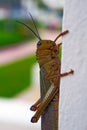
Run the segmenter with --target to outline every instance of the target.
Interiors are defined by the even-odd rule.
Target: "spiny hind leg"
[[[36,123],[39,119],[44,110],[48,105],[54,97],[55,95],[58,91],[58,87],[54,87],[54,85],[51,85],[51,86],[44,97],[39,108],[37,110],[33,117],[31,118],[31,122],[34,123]]]
[[[38,99],[40,100],[36,100],[38,101],[34,103],[30,108],[31,111],[36,111],[39,107],[41,103],[41,99]]]

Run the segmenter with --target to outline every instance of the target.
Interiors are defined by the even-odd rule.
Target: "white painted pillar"
[[[59,110],[60,114],[59,121],[59,130],[87,130],[87,0],[65,0],[64,13],[63,26],[63,30],[69,29],[69,34],[65,35],[63,39],[63,48],[62,67],[62,72],[64,72],[70,70],[71,68],[75,71],[74,75],[67,76],[61,79],[60,98],[60,106]]]

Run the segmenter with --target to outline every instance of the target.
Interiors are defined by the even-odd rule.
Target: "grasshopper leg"
[[[70,74],[73,74],[74,72],[75,71],[71,69],[69,72],[67,72],[60,74],[60,77],[62,77],[66,76]]]
[[[55,39],[54,42],[56,42],[59,37],[66,35],[69,31],[70,30],[65,30],[65,31],[60,33]]]
[[[40,117],[40,116],[43,112],[44,110],[48,105],[58,91],[58,87],[56,87],[53,85],[52,84],[49,90],[48,90],[43,100],[42,101],[40,106],[33,117],[32,117],[31,121],[32,123],[36,123]]]
[[[39,107],[41,102],[41,99],[39,99],[35,104],[30,107],[31,112],[32,111],[36,111]]]
[[[74,72],[75,71],[71,69],[69,72],[62,73],[53,75],[49,76],[51,75],[47,75],[46,78],[47,80],[52,79],[58,77],[62,77],[70,75],[68,74],[73,74]]]
[[[34,117],[31,118],[31,122],[34,123],[35,123],[39,120],[36,119],[38,118],[34,116]]]

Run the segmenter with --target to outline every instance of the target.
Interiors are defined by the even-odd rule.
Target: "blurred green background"
[[[32,87],[32,82],[31,82],[33,77],[31,76],[32,74],[32,67],[37,63],[36,59],[35,54],[34,52],[25,56],[21,56],[16,60],[13,56],[13,60],[7,60],[9,56],[9,51],[11,51],[10,56],[11,54],[12,56],[14,51],[16,52],[16,48],[20,52],[21,45],[26,46],[26,42],[27,43],[31,46],[33,41],[39,41],[33,36],[32,32],[22,25],[16,22],[16,20],[20,21],[28,25],[29,26],[36,32],[30,16],[28,12],[32,12],[31,13],[35,21],[37,27],[40,33],[43,34],[47,33],[49,35],[52,33],[53,34],[56,34],[60,32],[62,27],[61,28],[62,23],[63,9],[63,4],[60,0],[60,3],[54,5],[51,3],[47,2],[44,0],[19,0],[0,0],[0,55],[0,97],[12,97],[26,89],[30,86]],[[55,39],[56,35],[55,36],[55,37],[53,36]],[[49,36],[49,37],[51,38],[51,36]],[[24,50],[25,52],[27,51],[25,50]],[[19,54],[22,55],[24,54]],[[47,38],[48,39],[48,35]]]

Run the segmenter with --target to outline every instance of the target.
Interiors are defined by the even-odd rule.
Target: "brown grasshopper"
[[[68,33],[68,30],[66,30],[58,35],[54,41],[48,40],[41,40],[37,43],[37,47],[36,56],[39,63],[40,68],[41,86],[41,98],[30,108],[32,111],[36,111],[35,115],[32,117],[31,122],[35,123],[35,121],[36,123],[41,115],[42,115],[42,120],[44,120],[48,114],[49,113],[50,117],[52,114],[54,118],[54,114],[56,120],[54,120],[55,127],[58,128],[58,124],[57,126],[58,120],[58,112],[59,96],[59,91],[60,81],[60,77],[67,76],[65,75],[73,74],[73,72],[75,71],[71,70],[62,74],[60,73],[61,67],[61,63],[59,58],[58,57],[59,50],[61,43],[57,45],[56,46],[56,41],[59,37],[64,35]],[[45,124],[48,123],[47,119],[45,123]],[[50,130],[51,130],[51,128],[50,126]],[[49,125],[51,126],[51,124]],[[57,130],[56,128],[55,130]],[[52,123],[53,125],[53,122]]]
[[[20,23],[24,25],[30,30],[32,31],[35,36],[39,39],[39,43],[38,41],[37,46],[36,56],[39,64],[40,70],[40,83],[41,93],[41,97],[35,104],[31,106],[30,110],[35,111],[36,111],[35,115],[32,117],[31,121],[32,123],[36,123],[40,117],[41,115],[42,123],[42,130],[58,130],[58,113],[59,97],[60,81],[60,77],[66,76],[70,74],[73,74],[74,72],[75,71],[71,70],[68,72],[62,73],[62,74],[60,73],[61,69],[61,63],[59,58],[58,57],[59,49],[62,43],[59,43],[57,46],[56,42],[58,38],[68,33],[69,31],[67,30],[61,33],[56,37],[54,41],[48,40],[43,40],[41,39],[35,24],[33,18],[31,14],[30,15],[31,17],[36,29],[37,33],[37,34],[27,25],[23,23],[18,21]]]

